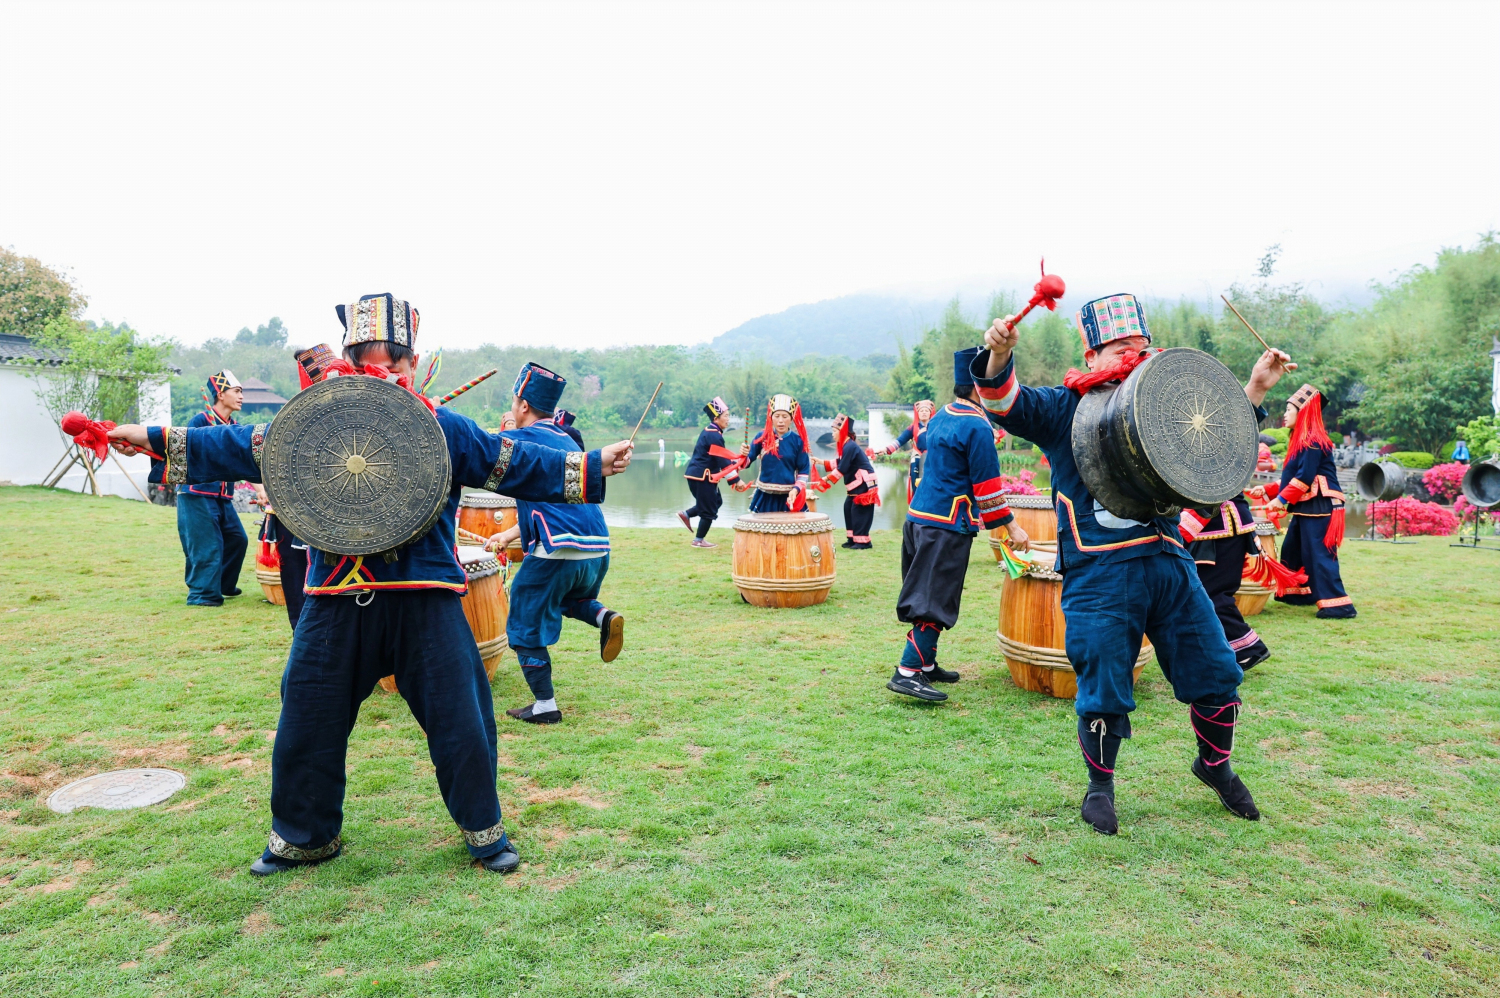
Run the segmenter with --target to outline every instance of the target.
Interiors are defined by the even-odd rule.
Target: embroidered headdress
[[[836,436],[834,448],[836,454],[842,455],[846,442],[857,439],[854,427],[854,422],[847,414],[839,413],[834,417],[833,424]]]
[[[240,383],[231,371],[225,369],[210,376],[207,381],[207,389],[211,402],[217,401],[224,390],[234,387],[241,387]]]
[[[791,395],[780,393],[772,396],[768,404],[768,414],[781,411],[791,414],[798,409],[797,402]]]
[[[1308,404],[1315,396],[1319,394],[1316,388],[1309,384],[1303,384],[1288,400],[1288,405],[1299,410]]]
[[[703,409],[705,413],[711,420],[716,419],[722,416],[728,416],[730,412],[728,405],[721,397],[716,396],[704,405]]]
[[[533,362],[528,362],[519,372],[513,388],[513,395],[524,401],[539,413],[550,414],[555,410],[567,383],[565,378]]]
[[[1079,332],[1087,349],[1098,350],[1111,341],[1139,336],[1150,342],[1151,336],[1142,307],[1134,295],[1121,293],[1085,303],[1076,316]]]
[[[343,347],[370,342],[386,342],[415,350],[415,341],[419,323],[419,312],[408,302],[396,299],[389,293],[362,296],[356,303],[336,306],[336,312],[345,329]]]

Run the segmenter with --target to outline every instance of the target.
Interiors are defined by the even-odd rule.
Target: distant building
[[[268,384],[255,378],[247,377],[240,380],[244,392],[243,411],[246,417],[238,420],[244,422],[251,412],[272,417],[288,400],[276,394]]]
[[[61,363],[63,355],[40,349],[25,337],[0,333],[0,424],[6,431],[0,435],[0,485],[36,485],[48,478],[71,443],[37,396],[38,382],[31,375],[38,365],[55,367]],[[142,455],[128,458],[116,455],[120,464],[108,459],[95,473],[101,492],[138,500],[142,498],[121,470],[121,464],[140,488],[145,490],[151,461]],[[168,426],[171,422],[170,388],[166,383],[142,387],[138,403],[140,422]],[[87,474],[76,464],[57,486],[75,491],[88,490]]]
[[[867,404],[869,447],[878,451],[894,443],[897,435],[892,433],[886,423],[885,414],[892,412],[902,412],[906,414],[906,421],[909,422],[911,407],[909,403],[878,402]]]

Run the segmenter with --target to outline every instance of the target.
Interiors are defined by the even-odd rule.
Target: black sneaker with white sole
[[[961,678],[959,672],[947,670],[935,665],[931,670],[924,670],[921,675],[923,680],[929,684],[938,682],[945,683],[958,683]]]
[[[891,691],[923,700],[936,702],[948,700],[948,695],[931,687],[918,676],[904,677],[898,669],[887,684],[887,688]]]

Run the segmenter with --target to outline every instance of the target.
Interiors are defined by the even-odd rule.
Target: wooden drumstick
[[[650,399],[647,406],[630,437],[628,441],[632,444],[646,417],[649,413],[654,402],[664,382],[659,382]]]
[[[1230,309],[1268,352],[1274,350],[1269,345],[1229,300],[1225,296],[1221,294],[1221,298]]]

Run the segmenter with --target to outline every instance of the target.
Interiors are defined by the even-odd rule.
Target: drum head
[[[1240,495],[1254,473],[1258,456],[1258,430],[1254,410],[1238,380],[1226,366],[1205,352],[1176,347],[1153,356],[1134,371],[1122,387],[1130,392],[1131,424],[1150,467],[1168,488],[1194,505],[1219,503]]]
[[[829,516],[819,513],[793,512],[781,513],[752,513],[737,518],[733,525],[735,530],[759,533],[770,533],[794,535],[826,532],[832,530],[832,522]]]
[[[296,536],[318,550],[345,555],[365,555],[394,550],[419,538],[437,521],[447,503],[452,467],[443,431],[430,411],[407,390],[378,378],[348,375],[317,383],[294,397],[275,417],[267,433],[261,463],[263,484],[279,517]]]

